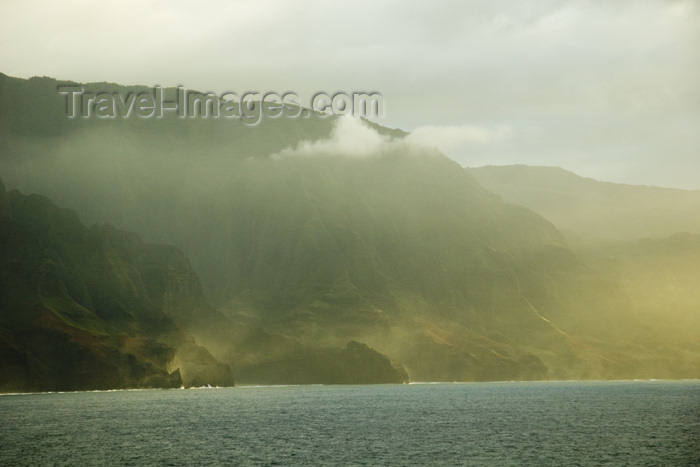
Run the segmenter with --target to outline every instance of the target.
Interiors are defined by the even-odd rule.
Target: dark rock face
[[[260,384],[398,384],[409,382],[405,369],[382,354],[362,343],[352,341],[344,348],[329,348],[307,347],[290,352],[278,358],[269,359],[242,369],[241,375],[242,381]]]
[[[246,383],[333,382],[397,379],[395,373],[373,362],[373,354],[345,349],[349,341],[363,342],[402,365],[414,381],[696,377],[700,374],[700,351],[697,345],[697,260],[685,261],[697,239],[671,247],[683,272],[664,269],[665,253],[644,259],[632,251],[620,251],[619,264],[609,264],[607,249],[588,258],[573,250],[553,224],[574,228],[578,235],[596,235],[617,224],[615,235],[637,233],[638,216],[620,217],[629,207],[605,187],[547,173],[535,183],[504,183],[503,199],[525,204],[527,188],[540,187],[527,198],[544,201],[540,214],[508,203],[477,182],[484,179],[435,152],[408,147],[396,140],[378,153],[361,158],[330,153],[312,157],[280,157],[283,149],[330,137],[337,119],[266,119],[254,127],[221,119],[81,119],[66,120],[55,80],[47,78],[24,80],[0,76],[0,162],[7,185],[42,194],[78,210],[82,218],[138,232],[150,241],[172,244],[188,253],[202,286],[177,248],[144,244],[137,236],[107,226],[85,229],[72,213],[44,208],[38,198],[0,197],[0,216],[16,218],[6,226],[10,238],[33,238],[34,243],[6,249],[5,267],[4,309],[23,309],[0,324],[9,334],[4,346],[15,371],[31,358],[16,330],[32,328],[31,321],[16,324],[17,316],[39,316],[44,309],[67,325],[103,339],[125,335],[163,343],[176,352],[168,358],[141,342],[129,342],[128,352],[166,373],[178,369],[185,385],[210,380],[194,348],[184,344],[189,333]],[[657,190],[643,190],[646,194],[632,211],[646,216],[649,233],[675,231],[677,225],[694,227],[698,222],[666,222],[698,219],[696,203],[667,218]],[[634,263],[649,264],[650,274],[640,275],[628,265],[629,253]],[[104,86],[124,94],[127,88],[98,83],[84,86],[93,91]],[[400,137],[401,133],[375,126],[382,138]],[[682,206],[696,196],[667,197]],[[218,308],[214,310],[202,299],[201,288]],[[658,327],[680,317],[683,325]],[[11,233],[12,229],[25,229],[34,237]],[[590,229],[594,218],[604,230]]]
[[[339,376],[339,382],[366,383],[408,383],[408,375],[403,368],[391,360],[365,344],[352,340],[342,352],[342,359],[346,362],[345,368],[349,369]]]
[[[201,299],[197,280],[183,255],[171,248],[145,245],[136,235],[119,231],[108,226],[87,228],[82,225],[74,212],[56,207],[43,197],[23,195],[17,192],[6,193],[0,189],[0,391],[72,390],[141,387],[178,387],[182,385],[233,385],[233,377],[229,366],[219,362],[200,346],[165,313],[164,305]],[[181,268],[169,268],[155,260],[160,254]]]
[[[204,299],[198,279],[187,260],[176,247],[144,244],[138,236],[106,225],[85,228],[73,212],[55,207],[47,198],[2,191],[0,195],[0,363],[0,388],[2,392],[192,386],[229,386],[234,384],[232,369],[194,341],[193,336],[208,341],[218,333],[219,341],[240,340],[231,358],[232,342],[228,342],[226,348],[232,363],[248,358],[265,340],[247,346],[233,321],[212,309]],[[293,343],[288,338],[258,330],[272,342],[282,345],[279,356],[269,356],[271,347],[264,349],[262,359],[251,365],[240,365],[243,374],[258,383],[319,383],[332,384],[355,383],[404,383],[408,378],[403,368],[365,345],[353,342],[344,349]]]

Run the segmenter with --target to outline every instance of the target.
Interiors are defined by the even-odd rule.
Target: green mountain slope
[[[342,380],[349,371],[335,376],[324,352],[336,362],[354,362],[357,354],[373,360],[365,347],[347,344],[360,341],[397,363],[376,363],[377,372],[395,368],[394,378],[400,378],[401,364],[412,380],[462,380],[654,377],[663,362],[678,361],[684,345],[663,347],[655,344],[658,334],[639,320],[629,296],[617,280],[599,273],[567,249],[562,236],[552,224],[528,209],[502,202],[499,197],[481,187],[465,170],[442,155],[400,143],[401,133],[381,128],[363,136],[384,142],[371,153],[331,149],[340,126],[335,118],[265,120],[252,128],[234,120],[82,120],[73,128],[52,133],[53,124],[33,123],[28,116],[24,124],[35,133],[16,127],[5,131],[9,142],[2,150],[3,172],[11,186],[40,192],[76,208],[90,222],[113,222],[120,228],[137,231],[150,241],[175,244],[189,256],[202,281],[204,292],[220,309],[219,313],[190,307],[171,312],[198,340],[248,382],[309,382],[313,379]],[[677,377],[697,375],[699,356],[691,351],[685,364],[663,370]],[[329,149],[312,155],[280,151],[321,139]],[[56,83],[43,78],[45,96],[50,96]],[[19,79],[13,86],[30,85]]]
[[[504,201],[521,205],[533,210],[550,221],[566,235],[571,244],[591,244],[595,242],[636,240],[648,237],[666,237],[679,232],[700,233],[700,191],[629,185],[602,182],[580,176],[556,167],[534,167],[519,165],[515,166],[489,166],[466,169],[482,186],[502,197]]]
[[[626,294],[630,298],[635,314],[641,322],[653,329],[660,335],[658,345],[676,345],[680,343],[691,343],[688,347],[696,352],[700,345],[697,338],[700,334],[700,235],[696,234],[681,233],[666,238],[648,239],[625,243],[618,243],[586,248],[579,251],[579,256],[604,276],[619,281]]]
[[[234,384],[230,368],[214,359],[208,351],[199,346],[163,312],[164,300],[173,303],[196,292],[197,283],[191,272],[176,265],[184,260],[178,252],[165,247],[144,245],[136,235],[120,232],[108,226],[86,229],[73,212],[57,208],[43,197],[22,195],[16,191],[5,194],[4,187],[0,184],[0,317],[0,391],[104,389],[132,387],[177,387],[181,385]],[[166,269],[155,263],[167,258],[171,266]]]
[[[143,243],[138,236],[108,226],[85,228],[72,211],[58,208],[41,196],[25,196],[16,191],[6,194],[0,181],[0,392],[15,391],[105,389],[137,387],[168,387],[234,384],[231,368],[215,359],[209,351],[195,342],[186,327],[196,336],[201,329],[225,331],[224,340],[229,342],[246,330],[213,310],[204,300],[198,280],[187,260],[175,247]],[[281,364],[277,360],[289,360],[307,369],[285,374],[297,383],[372,383],[405,382],[407,377],[403,369],[364,344],[353,343],[345,349],[286,344],[284,357],[272,355],[268,348],[285,346],[285,338],[267,333],[269,338],[263,357],[236,367],[245,379]],[[235,356],[250,360],[254,347],[239,338]],[[262,382],[277,383],[281,381],[277,374],[259,378]]]

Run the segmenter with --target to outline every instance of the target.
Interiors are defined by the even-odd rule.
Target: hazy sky
[[[304,100],[319,91],[379,91],[384,97],[386,113],[380,124],[415,131],[421,140],[433,141],[448,155],[464,165],[506,164],[557,165],[597,179],[700,189],[700,2],[696,1],[394,1],[165,1],[56,1],[0,0],[0,71],[17,78],[44,75],[73,81],[109,81],[123,84],[176,85],[213,92],[294,91]]]

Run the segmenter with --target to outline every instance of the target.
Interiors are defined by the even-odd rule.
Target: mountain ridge
[[[144,290],[138,274],[126,260],[136,249],[108,246],[115,241],[135,239],[110,228],[84,228],[73,211],[56,208],[45,197],[35,196],[26,197],[15,191],[6,193],[0,185],[3,214],[0,218],[2,237],[0,304],[3,357],[0,361],[3,370],[0,385],[1,391],[107,389],[137,387],[175,387],[206,384],[232,385],[233,379],[228,366],[217,361],[171,321],[156,307],[150,305],[147,296],[159,290]],[[174,357],[191,363],[170,366]]]
[[[36,190],[76,209],[92,221],[113,222],[121,229],[137,231],[151,242],[174,244],[186,253],[202,281],[203,291],[220,310],[191,307],[173,311],[196,339],[249,383],[259,378],[281,383],[296,376],[300,361],[322,363],[324,348],[342,360],[349,341],[361,342],[403,367],[411,380],[444,381],[683,377],[697,375],[699,354],[684,342],[672,343],[635,315],[635,302],[615,276],[603,274],[568,247],[564,237],[549,220],[527,208],[508,203],[481,186],[469,172],[436,151],[410,146],[389,130],[378,137],[362,122],[362,133],[383,144],[373,152],[353,153],[349,148],[299,157],[271,157],[288,147],[286,154],[312,147],[333,148],[343,128],[336,117],[327,119],[263,120],[256,128],[202,120],[187,123],[171,119],[156,122],[135,120],[114,125],[86,120],[81,131],[59,140],[35,126],[31,138],[9,130],[12,141],[0,155],[12,186]],[[47,96],[55,82],[38,80]]]
[[[54,206],[46,197],[35,195],[25,196],[16,191],[6,193],[0,180],[0,238],[2,245],[0,267],[0,375],[0,392],[196,386],[208,385],[230,386],[234,383],[232,370],[193,339],[199,328],[195,321],[202,319],[238,331],[204,301],[198,279],[176,246],[144,244],[136,234],[120,231],[108,225],[84,228],[74,211]],[[305,375],[292,375],[296,384],[318,382],[327,384],[407,382],[407,375],[401,367],[364,344],[352,341],[344,349],[307,347],[294,349],[287,357],[308,368]],[[244,380],[251,372],[264,375],[264,368],[281,364],[269,359],[242,373]],[[280,378],[268,376],[259,382],[276,383]],[[274,342],[285,341],[279,336],[269,335]]]
[[[604,182],[580,176],[559,167],[509,166],[488,166],[465,169],[484,187],[500,195],[505,201],[522,205],[538,213],[556,225],[574,245],[595,242],[638,240],[645,237],[666,237],[679,232],[700,233],[700,190],[687,190],[672,188]]]

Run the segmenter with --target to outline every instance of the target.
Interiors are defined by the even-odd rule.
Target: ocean
[[[394,385],[250,387],[0,395],[0,464],[4,466],[319,466],[360,466],[364,465],[429,466],[700,466],[700,381],[565,382],[457,383]]]

